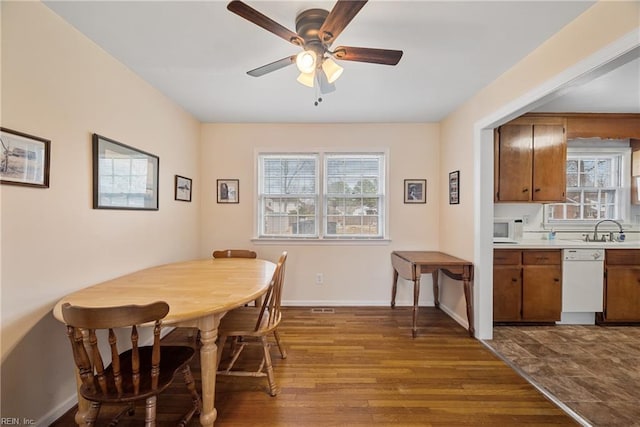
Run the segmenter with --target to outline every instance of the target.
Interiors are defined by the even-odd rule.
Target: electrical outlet
[[[319,285],[323,284],[323,273],[316,273],[316,284]]]
[[[529,215],[523,215],[523,225],[528,225],[529,223]]]

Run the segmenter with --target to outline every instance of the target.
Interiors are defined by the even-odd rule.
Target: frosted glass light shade
[[[298,76],[297,81],[302,84],[309,87],[314,87],[315,74],[313,71],[309,73],[302,73]]]
[[[297,67],[301,73],[311,73],[315,70],[316,66],[317,57],[315,52],[310,50],[306,50],[299,53],[296,57],[296,63]]]
[[[326,76],[329,83],[333,83],[340,77],[344,70],[342,67],[337,64],[330,58],[327,58],[323,61],[322,68]]]

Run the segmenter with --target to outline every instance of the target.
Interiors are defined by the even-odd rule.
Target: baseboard
[[[334,307],[383,307],[385,306],[390,307],[390,301],[356,301],[350,300],[346,301],[328,300],[290,300],[286,301],[282,300],[282,306],[299,307],[313,307],[317,306]],[[413,301],[405,301],[399,300],[395,302],[397,307],[413,307]],[[420,306],[434,307],[434,301],[428,301],[420,302]]]
[[[65,414],[77,404],[77,396],[75,392],[74,394],[67,399],[57,407],[53,409],[46,414],[39,420],[34,425],[47,426],[52,424]]]
[[[469,326],[467,319],[460,316],[448,307],[442,304],[439,305],[440,309],[447,314],[458,323],[466,329],[468,330]]]

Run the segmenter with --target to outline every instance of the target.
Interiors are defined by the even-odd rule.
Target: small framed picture
[[[6,184],[45,188],[49,188],[50,144],[50,140],[45,139],[5,128],[0,127],[0,183]]]
[[[426,179],[404,179],[404,203],[426,203]]]
[[[192,180],[183,176],[175,175],[175,200],[180,201],[184,201],[191,202],[192,186]]]
[[[217,203],[239,203],[239,179],[217,179]]]
[[[460,186],[460,170],[454,171],[449,173],[449,204],[459,204]]]

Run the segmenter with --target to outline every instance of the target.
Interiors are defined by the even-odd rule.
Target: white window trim
[[[259,244],[280,244],[284,243],[298,245],[320,244],[329,245],[386,245],[390,242],[389,217],[389,148],[355,148],[331,147],[313,148],[309,147],[304,149],[288,150],[268,148],[264,149],[258,148],[254,149],[254,183],[253,202],[252,206],[253,212],[253,234],[252,243]],[[319,219],[323,224],[325,220],[324,215],[324,165],[326,153],[347,154],[364,154],[381,153],[384,157],[384,191],[383,195],[384,217],[384,228],[382,237],[368,237],[364,236],[352,237],[346,236],[342,237],[324,237],[322,227],[319,223],[319,237],[263,237],[259,236],[259,227],[260,216],[258,212],[259,204],[259,183],[260,179],[258,166],[260,155],[281,154],[286,155],[297,154],[304,155],[319,154],[318,186],[319,196]]]
[[[577,153],[622,156],[620,165],[622,196],[621,197],[620,209],[622,220],[622,225],[626,227],[631,227],[630,208],[631,174],[630,168],[631,166],[631,149],[628,145],[624,146],[604,147],[586,147],[577,143],[576,146],[567,148],[567,156],[571,153]],[[545,228],[556,228],[560,227],[567,230],[582,229],[586,226],[592,226],[600,220],[565,221],[565,220],[547,220],[546,204],[545,203],[543,215],[543,224]]]

